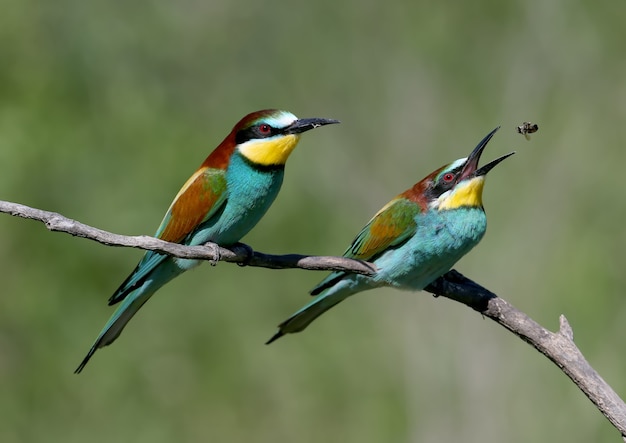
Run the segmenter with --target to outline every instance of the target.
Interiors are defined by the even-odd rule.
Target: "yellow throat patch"
[[[440,197],[439,210],[449,210],[461,207],[482,207],[482,196],[485,180],[485,176],[478,176],[457,185],[449,194],[445,194]]]
[[[274,138],[259,140],[250,140],[237,147],[243,156],[252,162],[263,166],[280,165],[284,165],[287,159],[299,141],[300,136],[297,134],[290,134]]]

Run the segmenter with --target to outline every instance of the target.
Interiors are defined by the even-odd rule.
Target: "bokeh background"
[[[386,2],[363,0],[306,2],[199,0],[137,2],[58,0],[1,1],[0,13],[0,198],[58,212],[100,228],[123,234],[152,234],[179,187],[243,114],[268,107],[286,108],[301,117],[341,118],[343,124],[307,133],[288,164],[283,191],[267,215],[245,241],[261,252],[276,253],[340,254],[371,215],[389,199],[441,165],[464,156],[497,124],[503,127],[486,150],[485,161],[515,149],[518,154],[490,174],[484,197],[490,227],[481,245],[457,264],[457,269],[501,295],[547,328],[557,329],[559,313],[569,318],[582,353],[619,394],[626,395],[625,201],[624,194],[626,79],[624,2],[562,1]],[[141,251],[109,247],[46,230],[41,224],[4,215],[0,217],[0,442],[115,442],[443,442],[616,441],[620,436],[574,385],[550,362],[514,336],[464,306],[426,294],[379,290],[353,297],[320,319],[307,331],[264,347],[276,324],[309,300],[307,292],[325,274],[205,265],[169,284],[141,311],[114,346],[99,351],[80,377],[72,373],[112,311],[105,301],[140,259]],[[525,119],[540,124],[530,143],[514,130]]]

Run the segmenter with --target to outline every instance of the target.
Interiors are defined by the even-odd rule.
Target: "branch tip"
[[[571,341],[575,340],[574,339],[573,329],[566,318],[562,313],[559,318],[559,323],[560,325],[559,329],[559,333],[567,338]]]

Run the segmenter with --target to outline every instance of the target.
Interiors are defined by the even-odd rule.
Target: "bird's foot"
[[[248,245],[243,243],[237,243],[232,246],[231,250],[238,255],[245,254],[245,256],[242,261],[238,262],[237,261],[237,265],[242,267],[247,266],[250,262],[254,254],[254,250]]]
[[[432,282],[424,288],[424,290],[431,293],[434,298],[436,298],[440,297],[443,292],[443,288],[445,284],[445,280],[443,276],[441,276]]]
[[[204,246],[210,249],[213,256],[213,258],[208,260],[208,263],[212,266],[216,266],[219,261],[220,261],[221,257],[220,246],[215,243],[209,242],[204,244]]]

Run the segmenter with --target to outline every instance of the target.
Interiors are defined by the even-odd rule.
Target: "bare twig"
[[[425,290],[437,296],[442,296],[464,304],[496,322],[528,343],[556,364],[585,394],[618,430],[626,442],[626,404],[588,363],[573,341],[573,331],[564,316],[560,316],[560,329],[556,334],[544,328],[506,301],[456,271],[452,270],[432,283]],[[98,229],[67,218],[57,213],[45,211],[14,203],[0,201],[0,211],[16,216],[41,221],[52,231],[57,231],[93,240],[106,245],[131,247],[160,252],[178,257],[208,260],[213,262],[219,260],[252,266],[257,266],[275,269],[298,268],[310,270],[345,271],[373,275],[376,270],[374,264],[340,257],[310,256],[292,254],[279,256],[260,253],[243,244],[238,244],[229,249],[212,244],[201,246],[187,246],[165,242],[149,236],[123,236]]]
[[[298,268],[308,270],[319,270],[348,271],[368,275],[374,274],[376,269],[374,265],[366,262],[342,257],[322,256],[309,256],[296,254],[280,255],[270,255],[257,252],[242,244],[235,245],[230,249],[209,243],[205,245],[195,246],[186,246],[174,243],[166,242],[150,236],[126,236],[112,233],[89,226],[56,213],[33,208],[12,202],[0,201],[0,212],[7,213],[11,215],[43,222],[49,230],[66,233],[71,235],[96,241],[105,245],[137,248],[155,251],[182,258],[207,260],[213,262],[218,260],[245,265],[275,269]]]

